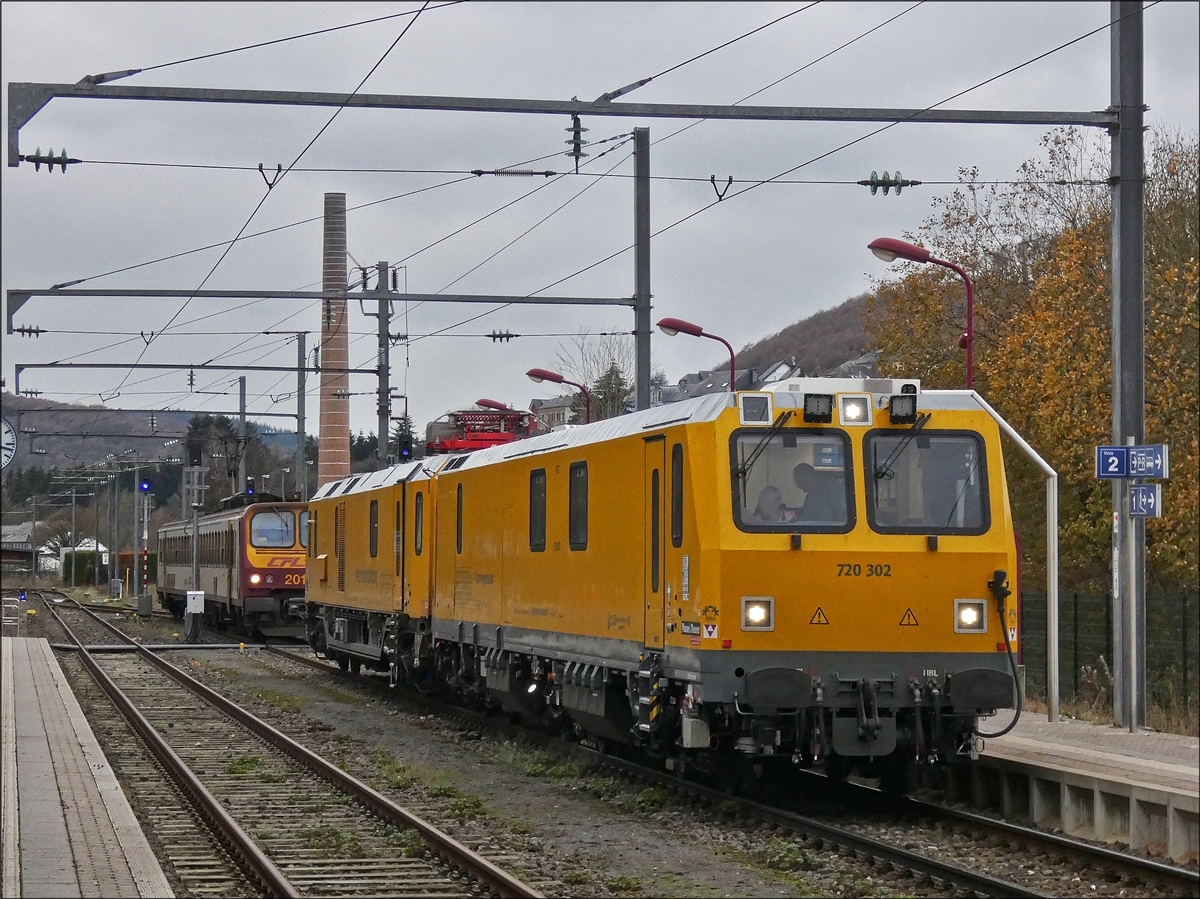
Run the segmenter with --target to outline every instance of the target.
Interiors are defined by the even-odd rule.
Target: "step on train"
[[[308,643],[346,669],[388,672],[392,681],[447,691],[592,743],[638,746],[672,769],[704,776],[738,765],[821,767],[834,778],[856,771],[903,791],[918,765],[974,757],[980,718],[1014,707],[1018,618],[1014,602],[1017,557],[998,426],[971,392],[922,390],[917,380],[800,378],[748,392],[711,395],[462,454],[431,457],[323,485],[308,505],[305,627]]]

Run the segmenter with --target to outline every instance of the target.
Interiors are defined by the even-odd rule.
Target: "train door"
[[[664,555],[665,541],[664,512],[666,440],[663,435],[645,438],[644,449],[644,536],[644,587],[645,607],[644,630],[646,647],[661,649],[663,645],[664,623]]]
[[[407,534],[407,483],[401,482],[392,490],[392,503],[394,510],[394,522],[393,545],[394,563],[391,596],[391,608],[393,612],[404,611],[408,589],[407,576],[406,540]]]

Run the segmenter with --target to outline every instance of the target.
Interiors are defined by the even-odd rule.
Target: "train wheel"
[[[344,672],[348,671],[350,666],[350,660],[348,656],[344,654],[339,654],[337,660],[340,669]]]
[[[852,768],[852,764],[850,760],[842,756],[834,755],[829,755],[825,761],[825,774],[829,779],[837,781],[844,781],[849,775]]]
[[[913,786],[913,765],[909,758],[897,754],[883,761],[880,773],[881,790],[886,794],[895,797],[901,797],[907,794]]]
[[[349,671],[356,676],[360,674],[362,662],[357,658],[349,658]]]

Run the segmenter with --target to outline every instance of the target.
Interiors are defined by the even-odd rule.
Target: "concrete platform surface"
[[[173,897],[173,892],[49,645],[43,638],[3,637],[0,648],[3,763],[0,818],[1,884],[4,897]]]

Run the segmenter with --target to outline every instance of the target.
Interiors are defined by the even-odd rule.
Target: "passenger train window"
[[[418,491],[416,495],[414,503],[415,507],[414,518],[414,551],[415,555],[420,556],[423,550],[423,492]]]
[[[530,550],[534,552],[543,552],[546,547],[546,535],[547,477],[545,468],[540,468],[530,473],[529,520],[529,542]]]
[[[463,543],[463,489],[460,482],[457,486],[456,525],[456,552],[461,554]]]
[[[769,431],[744,429],[735,431],[731,438],[731,465],[734,519],[739,529],[749,532],[810,532],[845,533],[853,528],[855,518],[849,444],[846,434],[838,429],[789,429],[771,435]]]
[[[296,543],[296,517],[290,509],[270,509],[254,513],[250,521],[250,544],[257,548],[291,548]]]
[[[682,444],[677,443],[672,446],[671,467],[671,534],[672,546],[676,548],[681,547],[683,540],[683,450]]]
[[[982,534],[988,529],[990,520],[986,488],[987,478],[983,444],[978,434],[967,432],[896,431],[888,430],[867,433],[865,460],[869,519],[873,530],[889,533],[950,534]]]
[[[569,546],[572,551],[587,549],[588,541],[588,469],[586,461],[571,463],[569,471]]]
[[[298,534],[301,547],[307,548],[308,544],[309,529],[308,525],[310,513],[306,510],[299,512]],[[313,514],[315,519],[315,512]]]
[[[371,558],[376,558],[378,554],[379,512],[379,505],[378,500],[371,500],[369,508],[369,553]]]

